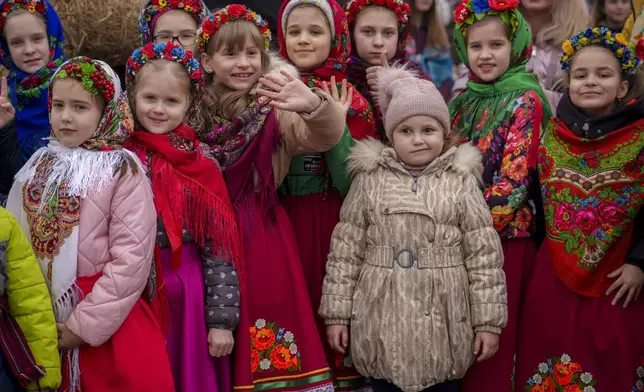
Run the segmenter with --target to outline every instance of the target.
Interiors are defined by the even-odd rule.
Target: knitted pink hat
[[[400,123],[413,116],[425,115],[436,119],[443,127],[447,136],[450,131],[450,117],[447,105],[439,92],[432,82],[420,79],[412,72],[405,67],[395,65],[390,68],[381,68],[378,72],[378,84],[376,88],[376,97],[382,113],[387,138],[391,141],[393,132]]]

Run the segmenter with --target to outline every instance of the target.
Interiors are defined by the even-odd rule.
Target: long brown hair
[[[536,34],[534,43],[539,47],[555,47],[559,49],[562,43],[578,32],[587,28],[589,23],[588,9],[585,0],[553,0],[550,11],[551,20],[549,24],[545,26]],[[528,13],[520,3],[519,9],[526,17]]]
[[[443,22],[439,8],[441,4],[438,0],[434,0],[430,9],[425,12],[418,11],[415,6],[415,0],[406,0],[412,10],[411,18],[410,22],[412,34],[422,27],[427,27],[427,35],[426,44],[427,48],[438,47],[442,49],[449,49],[451,45],[447,32]]]
[[[206,85],[203,102],[203,110],[207,128],[212,125],[216,116],[220,116],[230,121],[243,112],[250,102],[250,89],[246,91],[236,91],[216,82],[213,75],[206,72]],[[243,50],[248,36],[252,41],[260,51],[262,69],[262,73],[267,72],[270,65],[270,57],[264,46],[264,38],[255,24],[245,20],[236,20],[223,24],[211,39],[206,48],[206,55],[211,56],[223,48],[235,50]]]

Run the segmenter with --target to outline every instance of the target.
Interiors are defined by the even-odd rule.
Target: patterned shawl
[[[510,26],[511,34],[511,59],[509,69],[496,80],[490,83],[486,83],[479,79],[474,73],[470,72],[470,79],[467,83],[467,88],[449,103],[449,107],[453,122],[452,126],[464,137],[471,140],[476,132],[476,128],[484,116],[488,116],[486,124],[496,124],[501,119],[507,117],[507,111],[514,109],[512,103],[527,91],[532,90],[539,96],[543,106],[543,119],[534,119],[540,123],[535,125],[534,129],[538,130],[547,125],[552,115],[544,93],[536,76],[526,71],[526,65],[532,53],[531,39],[532,35],[530,28],[524,18],[518,10],[514,8],[505,11],[503,22]],[[454,31],[454,38],[457,52],[462,62],[469,68],[465,33],[467,28],[466,24],[456,23]],[[536,167],[536,150],[529,154],[529,167]],[[533,133],[534,149],[538,146],[539,131]]]
[[[331,76],[335,76],[336,82],[340,82],[346,78],[347,66],[351,46],[348,22],[343,10],[335,0],[328,0],[333,16],[333,21],[329,21],[329,25],[333,28],[331,49],[328,59],[318,68],[301,73],[301,80],[310,87],[321,87],[322,83],[330,81]],[[357,89],[353,95],[353,100],[348,112],[347,125],[352,136],[356,139],[376,136],[373,113],[368,101]],[[318,7],[324,11],[321,2],[327,2],[327,0],[285,0],[280,7],[279,18],[278,40],[280,47],[280,54],[283,58],[288,59],[285,41],[285,31],[288,14],[284,14],[286,9],[292,10],[294,7],[289,3],[296,2],[300,4],[310,4]],[[350,83],[348,87],[353,87]]]
[[[104,62],[83,57],[78,57],[65,62],[53,75],[51,80],[67,78],[78,79],[90,93],[108,98],[100,121],[94,134],[78,147],[68,148],[58,141],[52,131],[49,144],[36,152],[16,175],[16,182],[9,196],[8,207],[17,217],[24,231],[30,234],[31,243],[51,292],[56,322],[65,322],[82,297],[76,282],[78,259],[78,241],[81,199],[91,193],[98,192],[113,181],[115,173],[124,167],[141,166],[137,158],[122,146],[133,130],[133,122],[128,103],[120,88],[120,82],[114,71]],[[69,362],[67,379],[71,381],[71,391],[79,386],[78,349],[63,353],[64,359]],[[51,103],[53,84],[49,84],[49,108]],[[94,83],[91,76],[100,78],[102,84]]]
[[[45,146],[50,132],[47,101],[47,93],[52,74],[64,60],[63,55],[64,34],[61,22],[53,6],[46,0],[32,0],[28,3],[24,0],[4,0],[0,5],[0,32],[4,27],[8,14],[17,9],[25,9],[30,12],[37,13],[43,16],[46,22],[50,53],[50,58],[48,64],[33,74],[27,74],[16,66],[13,61],[5,38],[0,39],[0,60],[2,64],[9,72],[7,79],[10,99],[16,110],[15,118],[19,142],[23,158],[25,162],[41,147]]]

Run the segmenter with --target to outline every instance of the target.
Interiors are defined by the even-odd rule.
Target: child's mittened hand
[[[58,334],[58,338],[59,348],[69,350],[79,347],[85,343],[82,339],[69,330],[63,323],[56,323],[56,326]]]
[[[331,90],[329,90],[329,83],[325,82],[323,84],[323,89],[327,94],[331,95],[334,100],[342,105],[345,115],[347,114],[350,107],[352,103],[353,97],[353,88],[348,88],[346,79],[343,80],[341,84],[341,95],[338,91],[336,80],[333,75],[330,82]]]
[[[616,292],[616,294],[612,302],[613,307],[617,305],[622,297],[624,297],[624,301],[623,308],[626,308],[630,303],[638,300],[644,284],[644,271],[637,266],[629,264],[625,264],[608,275],[608,278],[615,279],[616,280],[607,291],[605,295],[609,296]]]
[[[222,329],[211,328],[208,334],[209,352],[211,356],[217,358],[229,355],[232,353],[234,346],[234,339],[232,331],[228,330]]]
[[[0,128],[3,128],[13,120],[15,116],[15,109],[12,104],[8,96],[8,89],[6,77],[2,77],[2,81],[0,87]]]
[[[476,334],[474,346],[474,355],[477,356],[477,362],[481,362],[490,358],[498,351],[499,345],[499,335],[494,333],[486,332],[478,332]]]
[[[270,74],[265,75],[258,80],[260,84],[269,88],[274,91],[266,90],[262,88],[256,89],[257,94],[265,96],[272,100],[271,104],[278,109],[288,111],[300,113],[312,113],[318,108],[322,101],[320,97],[311,91],[300,79],[295,77],[282,69],[281,74],[285,76],[287,80]]]
[[[330,347],[337,352],[345,354],[347,348],[349,344],[349,333],[348,326],[344,325],[328,325],[327,328],[327,339]]]

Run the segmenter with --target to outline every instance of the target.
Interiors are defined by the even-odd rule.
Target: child
[[[484,195],[492,214],[494,225],[502,240],[508,289],[508,324],[501,339],[500,352],[491,360],[473,366],[464,381],[464,391],[510,391],[516,341],[517,323],[521,299],[524,295],[524,282],[529,278],[536,253],[535,233],[537,221],[535,203],[539,196],[536,168],[537,149],[540,131],[550,117],[547,102],[535,75],[526,72],[526,64],[531,54],[531,35],[529,27],[514,4],[482,0],[464,0],[454,13],[456,24],[454,34],[457,53],[473,74],[467,88],[449,104],[453,128],[482,151],[484,164],[483,179]]]
[[[234,4],[219,10],[202,25],[197,42],[202,54],[202,66],[210,80],[204,112],[211,129],[203,137],[221,166],[244,240],[246,264],[241,309],[241,317],[235,344],[234,388],[276,391],[329,391],[334,387],[317,330],[293,230],[285,213],[277,198],[276,187],[282,183],[294,154],[328,151],[340,138],[345,126],[345,112],[341,104],[319,89],[310,89],[299,80],[296,70],[268,54],[270,31],[262,17],[242,5]],[[257,88],[258,81],[265,87]]]
[[[558,62],[559,51],[562,43],[577,31],[588,27],[589,19],[588,8],[584,0],[551,1],[547,0],[536,1],[532,0],[520,0],[519,9],[529,25],[533,35],[532,55],[526,66],[528,71],[536,73],[550,105],[551,111],[555,111],[564,89],[563,80],[563,74],[560,70]],[[468,68],[461,64],[459,75],[454,85],[455,95],[465,89],[468,78]]]
[[[423,71],[430,75],[431,79],[437,87],[446,101],[450,100],[453,81],[453,64],[449,37],[442,19],[443,9],[446,5],[444,1],[434,0],[415,0],[411,2],[412,6],[410,29],[411,37],[407,45],[406,50],[411,60],[420,66]]]
[[[239,318],[239,293],[237,273],[233,264],[241,261],[241,246],[234,215],[223,178],[217,164],[203,155],[195,130],[189,125],[193,116],[202,115],[194,109],[201,104],[204,83],[199,63],[189,52],[169,41],[164,44],[149,44],[135,51],[128,62],[126,85],[136,119],[135,131],[127,146],[138,154],[151,180],[158,220],[156,264],[163,267],[163,274],[170,307],[170,324],[168,344],[177,390],[182,392],[211,391],[227,391],[231,390],[228,359],[217,360],[212,357],[224,357],[232,352],[234,331]]]
[[[631,0],[599,0],[593,9],[591,16],[591,26],[602,26],[611,30],[615,33],[621,32],[627,19],[632,11],[631,4]]]
[[[54,73],[49,89],[49,106],[52,132],[49,144],[36,152],[17,175],[8,200],[8,209],[14,213],[31,242],[50,290],[57,324],[59,346],[63,355],[63,391],[155,391],[174,391],[162,330],[141,295],[147,280],[153,255],[155,224],[155,213],[149,184],[137,158],[121,146],[132,131],[132,119],[128,105],[121,93],[119,79],[105,62],[79,57],[66,62]]]
[[[343,91],[342,97],[347,103],[347,130],[338,144],[327,153],[314,153],[299,155],[293,158],[288,174],[280,190],[283,195],[283,204],[294,228],[313,310],[319,307],[326,262],[333,230],[338,221],[342,201],[349,189],[349,180],[345,162],[355,139],[360,139],[368,136],[375,137],[373,112],[366,98],[352,88],[344,74],[347,70],[346,65],[350,50],[350,36],[344,11],[335,0],[312,1],[306,0],[287,0],[282,3],[278,36],[282,56],[292,62],[301,73],[300,78],[311,87],[325,87],[330,83],[333,89],[337,89],[336,82],[342,81],[342,86],[351,92]],[[351,379],[349,390],[356,390],[364,387],[364,380],[352,369],[344,365],[349,363],[326,346],[327,359],[336,378]],[[323,319],[316,317],[320,337],[325,342],[325,329]]]
[[[29,390],[52,390],[60,386],[60,360],[58,354],[55,321],[48,289],[35,256],[28,241],[14,217],[6,210],[0,207],[0,343],[0,389],[4,392],[16,392],[29,385]]]
[[[35,0],[28,2],[17,0],[5,0],[0,5],[0,28],[2,32],[0,43],[0,60],[3,66],[10,71],[7,79],[9,91],[9,100],[13,106],[14,116],[0,115],[0,128],[2,133],[17,132],[23,163],[37,150],[48,143],[44,140],[49,134],[49,125],[47,109],[47,91],[52,74],[63,61],[63,29],[59,18],[51,4],[45,0]]]
[[[545,133],[540,149],[539,169],[546,220],[547,238],[538,255],[535,269],[523,308],[517,360],[517,388],[532,391],[562,390],[607,391],[641,391],[644,380],[644,342],[641,338],[641,327],[644,322],[644,302],[640,296],[644,280],[644,170],[644,102],[640,94],[635,94],[635,73],[640,62],[629,49],[625,37],[602,27],[580,32],[564,43],[561,63],[569,83],[569,91],[562,99],[557,110],[557,117]]]
[[[63,60],[63,30],[59,19],[53,7],[45,0],[34,0],[27,5],[24,1],[7,0],[0,2],[0,64],[9,70],[7,81],[2,90],[0,100],[0,164],[3,169],[0,175],[0,206],[4,205],[15,174],[36,150],[47,143],[43,140],[49,133],[49,126],[47,114],[47,90],[51,75]]]
[[[351,326],[351,343],[353,360],[360,374],[373,378],[373,391],[441,392],[457,391],[456,380],[462,377],[478,352],[480,361],[489,358],[498,348],[498,336],[507,319],[506,295],[501,244],[478,184],[482,154],[469,144],[457,147],[459,136],[450,130],[448,109],[438,91],[431,82],[419,79],[403,68],[382,68],[378,74],[377,98],[382,108],[387,137],[393,147],[374,140],[357,142],[347,164],[354,177],[350,191],[342,208],[341,221],[334,231],[324,284],[320,314],[325,318],[329,342],[336,351],[344,352],[349,340],[347,327]]]
[[[409,21],[410,11],[409,5],[400,0],[396,0],[388,2],[377,0],[353,0],[348,2],[345,8],[351,34],[352,41],[351,56],[348,61],[347,72],[349,82],[353,83],[361,94],[367,97],[374,113],[377,136],[382,140],[386,140],[382,118],[379,107],[370,90],[374,87],[376,80],[375,76],[384,56],[388,63],[398,62],[409,63],[405,48],[409,40],[407,26]],[[424,78],[430,79],[418,66],[418,74]],[[409,65],[416,68],[413,62]]]

